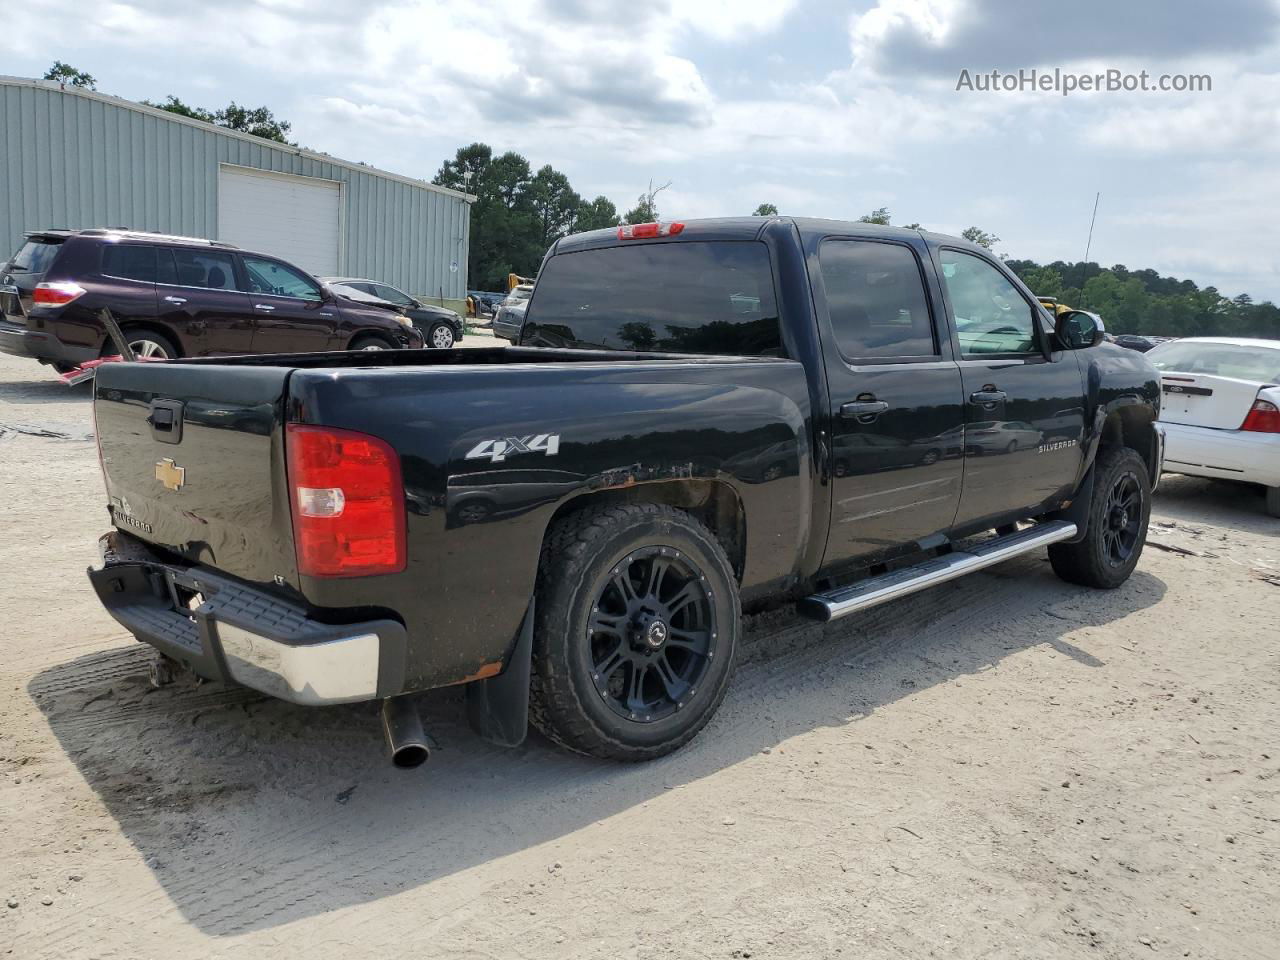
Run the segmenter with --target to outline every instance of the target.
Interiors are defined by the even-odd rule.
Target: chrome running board
[[[854,584],[798,600],[797,612],[806,617],[825,622],[925,589],[1045,546],[1074,537],[1077,532],[1076,524],[1064,521],[1054,521],[1038,524],[1014,533],[989,539],[962,551],[956,551],[912,566],[860,581]]]

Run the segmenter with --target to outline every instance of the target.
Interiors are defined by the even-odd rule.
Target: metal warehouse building
[[[468,196],[421,181],[230,130],[115,97],[40,80],[0,76],[0,262],[17,249],[24,232],[51,227],[121,227],[217,239],[288,260],[316,275],[362,276],[391,284],[420,297],[448,301],[457,309],[465,296],[469,222]]]

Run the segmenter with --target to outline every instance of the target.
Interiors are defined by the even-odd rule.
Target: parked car
[[[1156,345],[1156,341],[1152,338],[1141,335],[1131,334],[1119,334],[1115,336],[1114,342],[1119,346],[1145,353],[1150,350]]]
[[[95,409],[111,523],[92,582],[107,611],[139,639],[205,677],[231,680],[303,705],[379,699],[393,756],[403,765],[425,759],[425,739],[406,693],[466,683],[469,719],[485,738],[519,744],[529,719],[560,745],[598,757],[641,761],[673,751],[702,730],[725,694],[740,639],[739,609],[795,601],[801,615],[828,621],[1046,546],[1054,572],[1071,583],[1114,589],[1130,576],[1144,547],[1152,482],[1161,470],[1158,376],[1144,355],[1103,343],[1090,314],[1045,312],[1007,266],[983,248],[951,237],[853,222],[743,218],[619,227],[558,240],[543,263],[518,346],[472,350],[464,366],[431,350],[412,358],[303,357],[110,365],[96,378]],[[975,457],[957,434],[1007,421],[1029,444]],[[225,429],[182,411],[199,402],[229,412]],[[1051,419],[1056,440],[1031,442]],[[837,472],[833,450],[856,450]]]
[[[339,292],[349,295],[350,290],[390,305],[399,313],[409,317],[422,333],[428,347],[443,349],[451,348],[462,338],[464,331],[464,320],[459,314],[445,307],[427,304],[388,284],[360,278],[325,277],[321,279],[326,283],[339,288]]]
[[[157,358],[422,347],[422,339],[408,318],[337,295],[312,276],[282,260],[208,240],[120,230],[45,230],[30,234],[0,273],[0,352],[33,358],[62,371],[116,351],[98,314],[103,307],[112,311],[136,355]]]
[[[499,306],[492,322],[492,329],[495,336],[504,338],[514,343],[518,342],[525,315],[525,311],[534,289],[533,284],[522,284],[513,288]]]
[[[1159,372],[1164,399],[1160,419],[1168,437],[1166,470],[1176,473],[1260,484],[1266,488],[1266,508],[1273,517],[1280,514],[1280,340],[1233,338],[1184,338],[1157,346],[1146,355]]]

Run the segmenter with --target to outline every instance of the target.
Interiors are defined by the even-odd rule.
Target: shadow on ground
[[[206,934],[223,937],[372,901],[588,828],[671,788],[704,778],[798,735],[823,726],[856,728],[858,720],[922,689],[997,666],[1009,654],[1045,644],[1072,659],[1046,661],[1046,670],[1076,671],[1101,666],[1099,659],[1062,639],[1072,631],[1110,623],[1160,601],[1166,585],[1141,570],[1119,591],[1090,592],[1058,582],[1043,557],[1026,557],[824,628],[779,612],[749,620],[741,665],[721,712],[697,740],[673,756],[643,765],[615,765],[588,760],[555,749],[535,734],[519,750],[494,749],[465,728],[462,697],[456,690],[422,697],[425,724],[440,747],[425,766],[409,772],[390,768],[371,704],[320,709],[296,707],[237,689],[183,683],[154,692],[145,685],[145,647],[133,644],[46,669],[28,687],[67,753],[186,919]]]

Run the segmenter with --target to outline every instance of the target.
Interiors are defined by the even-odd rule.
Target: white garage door
[[[218,180],[218,238],[252,251],[280,257],[318,276],[339,274],[339,247],[341,192],[339,183],[322,179],[279,174],[222,165]]]

